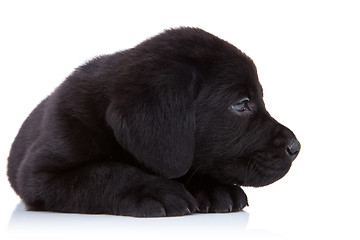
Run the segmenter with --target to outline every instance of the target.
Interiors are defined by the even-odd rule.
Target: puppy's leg
[[[214,180],[204,177],[192,177],[191,181],[187,182],[186,187],[196,199],[199,205],[200,213],[216,212],[220,213],[227,212],[235,212],[240,211],[246,206],[248,206],[247,197],[243,190],[237,185],[223,184],[219,183]]]
[[[102,161],[83,164],[66,168],[57,168],[41,167],[36,164],[37,158],[33,158],[24,162],[19,170],[18,181],[19,193],[29,210],[35,210],[80,213],[125,215],[140,217],[154,217],[184,215],[194,212],[197,207],[196,201],[193,197],[185,188],[183,184],[148,174],[137,168],[123,163]]]

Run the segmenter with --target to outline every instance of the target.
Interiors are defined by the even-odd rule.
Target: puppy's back
[[[19,193],[17,181],[17,176],[19,172],[25,170],[21,167],[23,162],[32,151],[40,151],[37,143],[42,139],[50,145],[56,145],[51,143],[52,139],[60,138],[52,135],[48,129],[54,130],[58,127],[55,123],[59,119],[69,123],[75,119],[84,123],[95,129],[96,121],[99,119],[97,109],[105,109],[104,105],[107,105],[104,87],[109,75],[108,68],[104,67],[110,56],[105,55],[97,57],[79,67],[46,98],[32,111],[22,125],[12,145],[8,159],[8,178],[12,186],[18,195]],[[121,61],[122,54],[119,51],[115,56]]]
[[[9,157],[8,158],[8,177],[12,187],[18,193],[16,178],[23,159],[24,159],[32,144],[40,135],[41,131],[40,131],[42,119],[43,119],[45,109],[49,98],[46,98],[35,108],[24,122],[21,127],[12,145]]]

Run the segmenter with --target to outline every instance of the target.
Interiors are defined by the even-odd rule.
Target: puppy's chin
[[[246,176],[242,185],[243,186],[260,187],[268,185],[277,181],[286,175],[286,174],[289,170],[291,166],[292,165],[290,161],[287,162],[282,164],[281,167],[273,168],[267,168],[259,164],[255,164],[252,168],[247,171]]]

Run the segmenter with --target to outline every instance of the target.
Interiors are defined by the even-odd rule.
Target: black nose
[[[288,145],[286,149],[286,150],[290,157],[292,161],[294,161],[298,154],[300,150],[301,146],[299,142],[296,138],[295,138],[291,140]]]

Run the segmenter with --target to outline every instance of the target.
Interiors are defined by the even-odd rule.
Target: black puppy
[[[8,174],[11,185],[23,200],[29,210],[37,210],[80,213],[99,213],[145,217],[185,215],[195,212],[222,212],[241,211],[247,204],[247,198],[240,186],[262,186],[272,183],[285,175],[300,150],[300,145],[291,131],[274,120],[265,109],[262,97],[262,88],[258,81],[256,69],[252,61],[234,46],[202,30],[194,28],[180,28],[166,31],[128,50],[96,58],[75,70],[54,92],[37,106],[23,124],[12,146],[8,164]]]

